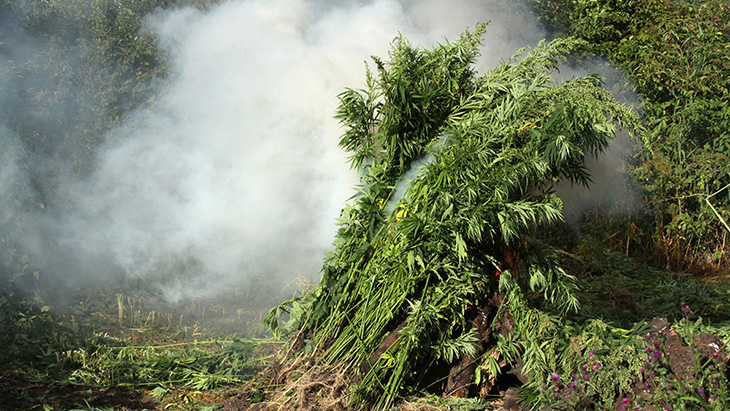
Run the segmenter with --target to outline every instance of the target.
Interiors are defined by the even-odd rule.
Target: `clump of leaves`
[[[380,409],[388,408],[398,396],[425,384],[424,376],[466,357],[495,374],[500,371],[486,350],[495,348],[487,330],[477,328],[470,320],[478,310],[496,321],[514,318],[514,331],[498,350],[508,359],[524,348],[528,372],[546,369],[541,332],[555,332],[545,314],[528,306],[526,295],[535,295],[561,313],[577,307],[573,278],[565,273],[547,248],[527,237],[541,225],[561,220],[561,201],[543,188],[561,178],[588,185],[589,177],[583,164],[586,154],[600,154],[619,127],[639,129],[631,110],[615,102],[596,76],[588,76],[557,84],[550,75],[560,58],[581,44],[575,40],[557,40],[530,50],[521,50],[516,57],[479,77],[473,68],[485,26],[481,25],[472,32],[465,32],[457,42],[443,44],[431,50],[417,49],[400,37],[395,40],[388,62],[375,58],[376,72],[367,71],[366,89],[344,91],[337,117],[347,128],[340,144],[352,152],[353,166],[361,171],[363,185],[354,201],[343,210],[334,250],[326,256],[321,284],[303,298],[282,305],[285,311],[305,301],[309,309],[296,318],[300,329],[308,332],[324,363],[343,362],[363,369],[358,398]],[[267,322],[277,328],[274,310]]]
[[[563,334],[554,336],[560,340],[556,345],[561,350],[552,357],[556,359],[551,365],[547,373],[542,373],[529,381],[523,388],[525,392],[524,402],[536,408],[547,406],[556,410],[613,409],[614,400],[632,391],[635,382],[643,365],[643,340],[639,335],[647,330],[642,323],[638,323],[632,328],[628,330],[617,328],[600,320],[590,320],[579,326],[569,322],[562,325]]]

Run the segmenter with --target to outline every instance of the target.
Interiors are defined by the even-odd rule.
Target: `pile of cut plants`
[[[597,319],[573,320],[580,307],[577,276],[563,269],[566,251],[553,248],[547,238],[562,221],[562,202],[550,189],[561,180],[589,186],[591,180],[584,163],[589,155],[599,156],[620,128],[639,138],[646,134],[634,113],[603,89],[600,77],[589,75],[558,83],[552,75],[560,62],[585,44],[575,39],[560,39],[521,51],[510,60],[480,76],[474,69],[485,25],[464,33],[458,41],[427,50],[412,46],[401,36],[394,41],[388,62],[374,57],[374,69],[366,71],[366,88],[342,92],[337,117],[346,129],[340,144],[351,153],[352,165],[360,172],[362,184],[352,202],[343,208],[333,251],[326,256],[320,285],[272,310],[266,321],[275,333],[293,334],[289,351],[280,366],[260,378],[271,388],[259,405],[261,409],[479,409],[521,407],[531,409],[621,409],[675,405],[680,409],[724,409],[727,359],[721,339],[705,331],[702,319],[692,322],[685,316],[673,328],[665,318],[661,326],[640,322],[626,330]],[[694,339],[707,334],[715,338],[701,350]],[[666,361],[672,350],[686,361],[680,366]],[[504,395],[509,386],[522,386],[517,399]],[[342,376],[332,381],[316,380],[315,375]],[[650,395],[665,385],[676,389]],[[408,400],[430,398],[422,405]]]

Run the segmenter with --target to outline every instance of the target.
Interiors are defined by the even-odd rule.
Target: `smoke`
[[[640,207],[639,194],[631,187],[627,160],[639,150],[639,142],[631,138],[626,130],[619,130],[606,150],[597,157],[590,155],[586,158],[585,165],[592,181],[588,187],[573,184],[569,181],[561,181],[555,187],[555,192],[564,202],[563,214],[567,222],[575,225],[583,221],[589,212],[597,212],[602,215],[625,216],[635,213]],[[632,89],[624,73],[604,59],[595,58],[584,60],[579,66],[562,66],[558,78],[563,81],[592,73],[601,76],[604,82],[604,87],[620,102],[637,110],[640,104],[640,99]]]
[[[429,47],[457,35],[480,22],[491,21],[478,67],[481,71],[497,65],[521,47],[534,45],[545,36],[532,15],[514,12],[511,3],[498,0],[390,0],[331,2],[310,2],[302,0],[234,0],[210,7],[206,12],[191,8],[156,11],[146,19],[145,30],[151,31],[168,56],[171,74],[161,81],[154,102],[133,112],[115,129],[105,135],[86,173],[71,173],[54,166],[56,155],[48,155],[22,167],[18,160],[19,147],[8,127],[1,127],[0,223],[9,224],[13,215],[24,228],[22,248],[36,267],[60,290],[109,281],[145,285],[172,302],[259,286],[258,298],[276,300],[294,291],[291,285],[299,278],[317,281],[324,252],[330,249],[336,229],[334,222],[358,181],[337,144],[342,131],[333,118],[339,93],[346,87],[361,87],[364,82],[364,63],[372,55],[386,57],[392,39],[400,33],[418,46]],[[31,171],[55,183],[38,208],[18,210],[4,194],[14,186],[31,187]],[[0,71],[0,83],[17,81],[4,71]],[[14,195],[33,196],[33,192],[14,189]],[[5,40],[6,48],[25,43]],[[13,101],[1,101],[0,111]]]

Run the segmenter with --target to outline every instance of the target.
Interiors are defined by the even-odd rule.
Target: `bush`
[[[725,0],[686,2],[666,0],[615,1],[575,0],[535,0],[531,3],[541,12],[556,32],[566,32],[588,41],[587,51],[609,57],[624,68],[644,102],[643,118],[649,130],[643,149],[633,163],[631,173],[642,191],[646,210],[654,223],[653,247],[658,260],[675,269],[726,270],[730,261],[728,237],[730,233],[730,154],[730,54],[730,4]]]

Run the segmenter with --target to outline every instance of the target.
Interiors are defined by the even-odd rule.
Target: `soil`
[[[655,352],[668,353],[668,365],[672,372],[682,379],[691,379],[697,362],[691,347],[687,345],[678,332],[670,326],[668,321],[664,318],[655,318],[648,324],[651,331],[643,336],[650,357]],[[694,345],[700,357],[700,363],[706,363],[715,352],[719,363],[730,364],[730,356],[725,350],[723,344],[717,336],[711,334],[703,333],[695,337]],[[641,378],[633,385],[634,398],[649,398],[647,391],[647,378]],[[642,408],[646,411],[658,411],[664,408],[650,404]],[[618,398],[615,404],[618,410],[621,405]]]
[[[163,398],[155,398],[151,390],[115,388],[103,389],[69,385],[48,385],[30,382],[14,376],[5,370],[0,372],[0,411],[17,411],[42,410],[45,405],[54,410],[110,408],[116,411],[161,411],[171,409],[178,409],[195,410],[205,406],[221,407],[219,404],[231,401],[239,395],[241,389],[233,388],[226,392],[200,391],[181,386],[169,388]],[[248,407],[243,406],[238,410],[248,410]],[[250,405],[250,399],[256,397],[250,396],[248,401]]]
[[[0,411],[25,411],[33,409],[41,409],[40,406],[45,405],[51,406],[55,409],[67,409],[81,406],[110,407],[120,411],[131,411],[154,410],[156,405],[152,398],[146,397],[144,393],[114,389],[106,390],[77,386],[51,386],[25,381],[14,376],[10,373],[0,370]]]

